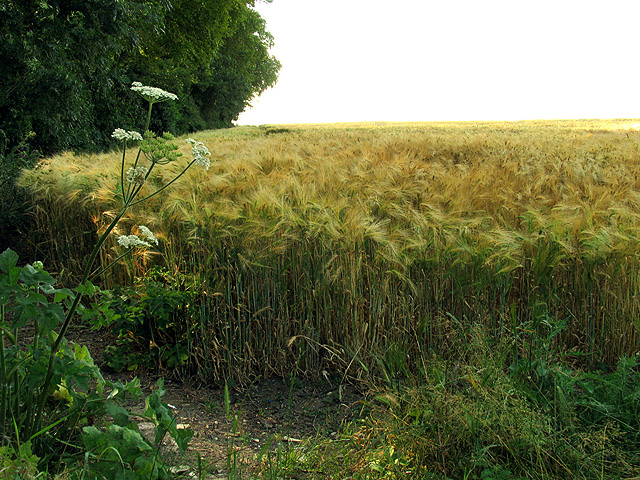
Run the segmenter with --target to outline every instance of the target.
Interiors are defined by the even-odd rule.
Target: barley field
[[[511,362],[527,358],[535,346],[561,352],[578,365],[611,363],[638,351],[640,272],[640,120],[580,121],[332,124],[247,127],[194,133],[213,152],[211,169],[190,171],[167,191],[134,208],[115,233],[128,234],[141,224],[150,227],[161,241],[159,247],[140,252],[103,276],[98,283],[108,288],[123,282],[134,283],[155,266],[196,293],[188,314],[176,321],[181,343],[188,352],[187,368],[204,378],[246,380],[259,375],[282,374],[294,366],[301,374],[316,375],[330,367],[353,379],[380,375],[390,380],[424,368],[424,358],[465,358],[473,355],[473,332],[479,332],[493,345],[502,345]],[[113,192],[119,180],[121,152],[97,155],[64,154],[44,160],[37,169],[23,173],[20,184],[28,188],[35,202],[34,217],[40,233],[32,241],[49,263],[73,267],[120,207]],[[151,184],[159,186],[181,171],[182,161],[159,168]],[[102,257],[103,265],[120,254],[114,238]],[[186,155],[189,147],[182,137],[176,141]]]

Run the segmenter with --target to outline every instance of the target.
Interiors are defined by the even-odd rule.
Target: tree
[[[276,83],[277,75],[281,65],[267,50],[273,45],[273,37],[266,30],[265,22],[256,11],[244,5],[239,5],[233,15],[232,35],[228,36],[211,64],[208,75],[193,86],[192,95],[198,105],[207,128],[228,127],[249,104],[252,99]]]
[[[0,37],[3,47],[0,51],[0,82],[4,87],[0,93],[0,129],[4,131],[11,143],[16,144],[34,130],[38,149],[45,153],[71,148],[94,149],[104,145],[106,132],[101,132],[97,115],[104,107],[96,109],[97,104],[115,96],[110,93],[120,76],[117,59],[121,54],[126,41],[133,33],[126,21],[127,7],[119,0],[1,0],[0,5]]]
[[[181,98],[180,107],[162,105],[153,129],[178,134],[207,127],[229,126],[254,96],[275,83],[280,64],[267,53],[272,40],[250,0],[0,0],[0,65],[0,129],[12,145],[17,145],[32,131],[36,133],[34,146],[46,155],[66,149],[83,150],[99,150],[111,146],[110,133],[117,127],[134,128],[141,103],[124,94],[133,80],[161,87],[177,94]]]

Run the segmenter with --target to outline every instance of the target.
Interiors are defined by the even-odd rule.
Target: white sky
[[[370,121],[500,120],[572,118],[640,118],[640,0],[274,0],[270,3],[256,2],[256,8],[265,19],[276,44],[272,51],[282,64],[278,83],[252,102],[253,107],[242,114],[237,124],[244,125]]]

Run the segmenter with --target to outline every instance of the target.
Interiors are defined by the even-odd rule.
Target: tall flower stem
[[[121,167],[120,174],[121,172],[121,192],[123,204],[126,203],[124,184],[124,170],[126,155],[126,139],[123,146],[123,149]]]
[[[45,405],[53,374],[53,368],[56,355],[71,323],[73,317],[83,295],[77,291],[75,297],[66,314],[64,322],[53,345],[51,350],[47,372],[39,394],[38,402],[34,421],[32,429],[28,433],[29,437],[39,430],[42,420]],[[84,285],[87,282],[100,249],[106,240],[108,236],[125,213],[129,207],[129,203],[126,203],[121,210],[112,221],[100,238],[94,247],[88,259],[80,285]]]
[[[144,152],[151,163],[142,181],[129,183],[125,192],[125,172],[127,140],[136,132],[126,132],[121,129],[117,129],[112,136],[119,139],[124,140],[121,164],[120,183],[122,198],[122,208],[99,238],[87,260],[82,278],[79,285],[86,288],[90,280],[95,274],[105,272],[132,249],[121,255],[112,263],[101,269],[93,270],[93,266],[103,245],[120,220],[131,207],[152,197],[172,184],[186,172],[198,159],[194,158],[180,174],[161,188],[139,200],[133,202],[141,190],[144,182],[149,176],[155,165],[161,160]],[[27,440],[38,436],[43,419],[46,404],[53,377],[55,360],[70,325],[83,296],[84,289],[77,289],[71,304],[68,309],[59,332],[52,345],[45,378],[39,390],[35,394],[36,399],[35,413],[32,417],[29,413],[28,418],[34,419],[26,429]],[[149,132],[153,103],[169,100],[177,100],[177,96],[156,88],[144,86],[137,82],[133,82],[131,89],[140,93],[149,103],[144,131],[145,135]],[[0,379],[6,380],[6,371],[4,359],[4,349],[0,347]],[[143,151],[143,146],[139,146],[133,166],[134,170],[137,168]],[[0,397],[0,419],[4,416],[6,404]],[[176,158],[168,155],[164,164]],[[0,389],[0,396],[4,397],[5,392]],[[206,155],[210,154],[205,146]],[[30,403],[29,410],[32,408]]]
[[[149,101],[149,105],[145,127],[143,131],[143,138],[149,130],[150,125],[153,102]],[[133,166],[134,170],[138,166],[139,160],[142,153],[142,148],[138,148],[137,154]],[[127,189],[127,198],[129,195],[131,186],[129,185]],[[122,175],[124,175],[124,156],[123,158],[122,171]],[[126,204],[127,200],[123,192],[123,200]],[[125,154],[126,150],[126,143],[123,148],[124,148],[123,155]],[[133,198],[135,194],[132,194],[129,200]],[[147,177],[150,172],[150,168],[148,173],[147,171]]]
[[[149,130],[151,118],[151,114],[153,105],[153,101],[149,101],[149,106],[147,114],[147,118],[144,130],[142,130],[146,133]]]

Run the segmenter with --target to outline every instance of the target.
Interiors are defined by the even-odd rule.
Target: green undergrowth
[[[637,356],[625,356],[612,365],[588,365],[580,351],[566,349],[560,340],[571,324],[549,317],[542,308],[535,322],[518,324],[518,329],[506,324],[501,335],[483,325],[458,319],[449,313],[447,357],[425,349],[417,356],[407,355],[403,343],[387,343],[385,352],[370,359],[377,369],[366,377],[349,377],[347,368],[340,373],[373,393],[373,399],[362,404],[360,418],[348,424],[335,436],[326,434],[294,445],[274,438],[260,454],[258,478],[344,478],[365,479],[388,478],[478,479],[483,480],[632,478],[640,473],[640,393],[637,387],[640,375]],[[138,283],[139,291],[122,289],[107,302],[118,319],[111,326],[121,339],[107,358],[113,368],[171,368],[188,375],[191,355],[188,339],[199,331],[202,305],[197,302],[203,285],[158,269]],[[288,342],[293,345],[302,339],[291,338]],[[327,354],[341,355],[339,351],[328,350]],[[299,365],[292,350],[292,364]],[[246,472],[241,478],[254,478]],[[300,368],[295,374],[306,375]]]
[[[640,472],[640,424],[639,420],[640,396],[637,387],[640,376],[636,357],[623,358],[611,371],[587,371],[570,369],[559,359],[543,372],[538,369],[524,370],[505,364],[504,348],[486,343],[476,334],[468,340],[473,343],[473,352],[455,361],[446,362],[433,358],[424,361],[420,377],[405,378],[393,385],[378,385],[376,398],[366,404],[364,411],[368,413],[345,428],[337,438],[317,438],[299,446],[267,456],[263,462],[262,478],[445,479],[511,480],[530,479],[595,479],[636,478]]]
[[[232,425],[226,470],[227,478],[239,478],[468,479],[488,480],[633,478],[640,474],[640,369],[637,356],[622,357],[614,366],[587,367],[574,351],[566,351],[556,339],[564,335],[568,324],[542,316],[537,329],[498,337],[484,326],[461,321],[450,315],[449,347],[451,354],[446,359],[427,351],[415,357],[406,355],[401,344],[387,345],[386,354],[373,358],[378,373],[359,380],[374,395],[360,406],[361,416],[337,432],[293,443],[274,437],[258,455],[258,470],[246,468],[236,453],[243,426],[229,408],[229,388],[225,388],[225,409]],[[162,384],[146,399],[144,417],[156,425],[155,439],[142,437],[131,412],[121,402],[126,394],[141,395],[137,382],[128,385],[105,382],[85,348],[65,342],[58,355],[59,364],[46,411],[45,428],[37,431],[29,428],[30,384],[38,385],[53,328],[59,323],[59,307],[75,295],[72,290],[56,288],[52,277],[37,266],[16,267],[17,257],[9,251],[1,255],[4,344],[0,373],[5,380],[0,403],[5,435],[14,439],[0,448],[0,468],[17,478],[51,478],[56,469],[62,472],[61,479],[107,478],[175,478],[168,466],[156,455],[164,436],[172,434],[184,448],[190,434],[178,430],[172,413],[162,401]],[[93,295],[94,305],[83,310],[85,318],[102,318],[101,324],[113,328],[122,341],[113,355],[105,354],[112,368],[158,367],[181,370],[184,358],[173,342],[184,322],[180,320],[198,310],[196,294],[202,286],[159,270],[138,283],[138,289],[122,289]],[[40,329],[31,330],[25,320],[38,312]],[[11,431],[20,423],[29,436],[17,437]],[[206,479],[205,469],[200,463],[189,468]]]
[[[170,469],[160,452],[163,441],[172,436],[180,450],[184,452],[192,433],[189,429],[179,429],[173,411],[161,400],[165,392],[162,379],[144,401],[143,411],[134,413],[129,406],[139,404],[142,392],[138,378],[126,383],[106,381],[86,347],[63,339],[57,344],[59,330],[64,320],[64,310],[80,294],[90,297],[96,297],[96,288],[88,284],[74,289],[58,288],[56,281],[39,263],[18,267],[18,255],[8,248],[0,256],[0,478],[15,480],[52,477],[64,471],[63,479],[171,479]],[[101,314],[98,302],[79,309],[85,319]],[[151,426],[153,435],[147,438],[142,435],[139,424],[142,420]],[[46,383],[49,362],[52,366],[50,383]]]

